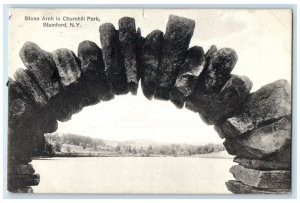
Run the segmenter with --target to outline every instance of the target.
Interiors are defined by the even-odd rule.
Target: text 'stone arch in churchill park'
[[[185,107],[190,110],[198,113],[204,122],[209,125],[213,125],[221,138],[225,138],[224,145],[228,153],[236,156],[234,161],[240,163],[230,169],[235,179],[226,182],[227,189],[234,193],[278,194],[290,192],[291,142],[291,85],[285,80],[278,80],[263,86],[254,92],[250,93],[253,84],[247,76],[241,76],[231,73],[238,59],[236,51],[231,48],[218,48],[212,45],[205,54],[203,47],[197,46],[189,47],[195,28],[195,20],[174,15],[169,15],[165,32],[158,30],[151,31],[145,38],[141,34],[141,29],[136,27],[135,19],[130,17],[123,17],[118,22],[118,31],[112,23],[104,23],[99,28],[101,48],[95,43],[87,40],[80,43],[76,54],[69,49],[63,48],[50,52],[44,51],[36,44],[32,42],[26,42],[18,53],[27,69],[17,69],[14,74],[14,80],[10,78],[7,84],[9,91],[8,179],[8,190],[12,192],[33,192],[30,186],[39,184],[39,175],[35,173],[30,163],[36,149],[45,143],[44,134],[57,131],[57,121],[68,121],[74,113],[81,111],[83,107],[95,104],[99,102],[112,100],[117,95],[123,95],[129,93],[135,95],[140,81],[143,94],[150,100],[154,98],[164,100],[169,100],[179,108]]]

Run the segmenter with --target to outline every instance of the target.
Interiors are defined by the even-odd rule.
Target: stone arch
[[[33,42],[26,42],[19,53],[26,69],[18,69],[14,75],[14,79],[9,79],[7,85],[9,90],[8,175],[8,190],[12,192],[33,192],[30,186],[39,184],[39,177],[29,163],[35,154],[35,149],[45,143],[44,134],[57,131],[57,120],[66,121],[70,119],[73,113],[77,113],[86,106],[113,99],[115,95],[123,95],[129,93],[135,95],[140,81],[143,93],[148,100],[155,99],[169,100],[180,109],[184,106],[188,109],[198,113],[204,122],[210,125],[214,125],[217,132],[224,141],[224,145],[228,153],[236,156],[234,160],[239,164],[229,169],[235,179],[226,182],[227,188],[234,193],[286,193],[290,191],[291,150],[291,99],[290,84],[284,80],[278,80],[262,87],[255,92],[250,93],[252,86],[252,82],[248,77],[230,74],[238,59],[237,53],[232,48],[223,48],[218,50],[214,45],[205,53],[201,46],[188,47],[196,24],[193,20],[177,16],[170,15],[165,34],[159,30],[155,30],[146,36],[142,37],[140,28],[136,29],[134,18],[124,17],[119,20],[119,31],[110,23],[103,24],[99,27],[101,48],[91,41],[84,41],[79,44],[77,55],[68,49],[61,48],[50,53],[43,50]]]

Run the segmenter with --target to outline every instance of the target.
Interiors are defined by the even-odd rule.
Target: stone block
[[[285,80],[278,80],[274,82],[266,85],[250,95],[245,103],[242,108],[242,111],[238,114],[232,117],[228,118],[222,123],[218,125],[219,131],[222,131],[223,137],[235,137],[242,134],[252,130],[265,123],[269,123],[275,120],[277,120],[283,117],[290,117],[291,113],[291,87],[289,83]]]
[[[101,45],[105,67],[105,73],[108,79],[110,85],[113,91],[117,95],[126,94],[129,92],[127,83],[126,70],[125,72],[124,58],[121,52],[121,48],[118,31],[115,28],[112,23],[104,23],[99,27]]]
[[[81,72],[80,67],[78,63],[77,58],[73,51],[63,48],[62,48],[55,50],[53,53],[53,59],[56,65],[60,79],[60,81],[62,84],[64,88],[66,88],[72,85],[76,84],[81,76]]]
[[[8,96],[9,100],[8,105],[8,122],[9,130],[11,131],[24,128],[31,126],[31,121],[35,114],[35,108],[18,85],[15,81],[10,78],[9,79],[7,83],[8,91]]]
[[[141,65],[142,66],[141,79],[141,85],[143,93],[147,99],[152,99],[153,96],[155,92],[156,86],[157,88],[158,72],[159,64],[161,57],[161,51],[163,39],[163,32],[159,30],[154,30],[146,36],[142,46]]]
[[[87,40],[80,43],[78,47],[78,57],[81,63],[81,68],[84,80],[81,89],[83,89],[84,100],[85,99],[87,100],[85,105],[90,105],[99,102],[99,99],[106,101],[113,99],[114,95],[111,90],[104,71],[104,63],[101,49],[97,45],[96,43]]]
[[[214,54],[218,51],[216,46],[214,45],[212,45],[207,51],[205,54],[205,68],[206,70],[211,62],[211,60]]]
[[[285,162],[273,161],[269,161],[257,159],[250,159],[239,157],[235,157],[234,160],[234,162],[238,163],[243,166],[247,168],[262,170],[290,170],[291,168],[291,162]]]
[[[205,72],[204,71],[203,90],[206,94],[207,93],[219,92],[230,77],[230,74],[234,67],[238,59],[238,57],[234,49],[228,48],[223,48],[215,52],[213,47],[212,50],[214,52],[209,60],[210,62]]]
[[[230,171],[233,175],[236,180],[242,182],[243,184],[258,188],[273,189],[290,189],[291,185],[291,176],[290,171],[280,170],[265,171],[246,168],[240,165],[235,165],[230,168]]]
[[[21,68],[18,68],[14,74],[14,78],[19,86],[21,87],[23,91],[37,106],[44,107],[47,105],[48,105],[48,99],[46,95],[44,93],[38,86],[31,76],[30,75],[29,71]]]
[[[20,68],[14,73],[14,77],[16,81],[17,84],[25,95],[30,99],[33,104],[35,113],[33,113],[32,118],[36,118],[36,122],[38,127],[42,132],[47,133],[53,132],[57,130],[57,122],[52,111],[53,110],[49,108],[49,101],[47,97],[44,93],[39,87],[31,76],[28,70],[23,69]]]
[[[138,85],[139,79],[137,61],[137,36],[135,22],[134,18],[126,17],[124,17],[120,19],[118,23],[119,27],[119,39],[121,47],[121,52],[124,57],[125,69],[127,80],[128,87],[130,92],[135,95],[137,94]]]
[[[14,174],[34,174],[35,170],[33,168],[31,164],[16,164],[12,165],[12,166],[8,168],[8,172]]]
[[[248,98],[249,94],[252,87],[252,83],[250,79],[246,76],[242,76],[232,75],[231,77],[225,84],[219,93],[216,93],[213,98],[207,97],[203,97],[210,99],[198,105],[202,106],[199,109],[199,114],[203,121],[208,124],[215,124],[230,116],[231,116],[235,113],[240,111],[241,104]],[[206,104],[206,106],[202,104]]]
[[[243,154],[245,151],[252,156],[260,159],[269,157],[272,155],[280,153],[287,147],[290,147],[291,143],[291,122],[288,118],[283,118],[268,125],[260,127],[246,134],[238,139],[236,138],[227,139],[227,148],[233,148],[233,154],[240,156],[246,156]],[[243,152],[242,154],[241,149]]]
[[[11,189],[8,191],[15,193],[33,193],[33,191],[32,187],[22,187],[20,188]]]
[[[142,36],[140,27],[137,28],[136,39],[136,57],[137,63],[138,79],[141,79],[142,71],[143,73],[142,58],[142,50],[145,39],[143,36]]]
[[[190,41],[192,37],[194,31],[195,25],[195,21],[190,19],[173,15],[170,15],[168,21],[166,30],[163,41],[162,50],[161,63],[159,67],[158,81],[158,85],[156,89],[155,98],[159,99],[168,100],[170,92],[174,85],[179,71],[181,67],[185,60]]]
[[[26,67],[49,99],[58,94],[60,90],[59,79],[57,71],[50,53],[43,51],[39,46],[32,42],[26,42],[21,49],[19,53],[21,59]]]
[[[33,186],[38,185],[40,181],[40,177],[39,174],[25,174],[27,175],[19,174],[9,174],[8,177],[8,182],[10,187],[13,188],[22,188],[28,186]]]
[[[290,192],[290,189],[268,189],[252,187],[244,184],[239,181],[229,180],[230,181],[226,182],[226,185],[229,191],[233,192],[235,194],[286,194]]]
[[[185,100],[185,98],[189,96],[193,91],[197,83],[198,79],[204,68],[205,59],[204,52],[202,48],[203,47],[195,46],[188,50],[186,59],[181,69],[180,70],[178,75],[173,89],[170,95],[170,99],[178,108],[182,108],[184,104]]]

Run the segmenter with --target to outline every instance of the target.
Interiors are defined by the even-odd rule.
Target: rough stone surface
[[[227,152],[231,155],[235,155],[244,157],[245,158],[256,159],[259,158],[254,155],[245,150],[242,146],[237,146],[236,139],[234,139],[226,138],[223,144]]]
[[[287,147],[285,146],[290,146],[291,142],[291,124],[290,120],[286,118],[283,118],[273,123],[259,128],[258,128],[248,133],[243,138],[237,139],[227,139],[227,143],[228,143],[227,148],[233,148],[233,155],[244,156],[243,152],[247,151],[247,154],[251,154],[251,157],[264,158],[271,156],[271,155],[279,153]],[[232,147],[228,147],[229,145]],[[227,150],[226,146],[225,147]]]
[[[147,99],[152,99],[155,92],[155,89],[157,85],[158,75],[157,77],[160,60],[163,37],[163,32],[159,30],[155,30],[146,36],[146,37],[142,46],[141,67],[142,65],[141,81],[141,85],[143,93]]]
[[[253,187],[271,189],[288,189],[291,187],[290,176],[290,171],[278,170],[268,171],[264,171],[246,168],[240,165],[235,165],[230,168],[230,171],[233,175],[236,180]]]
[[[53,52],[53,59],[57,67],[60,79],[61,82],[65,88],[73,84],[77,83],[77,82],[81,75],[81,72],[79,64],[77,62],[75,54],[71,50],[63,48],[59,49],[58,49]]]
[[[50,110],[48,106],[44,109],[37,109],[35,116],[37,126],[38,126],[37,130],[44,133],[52,133],[56,131],[58,127],[58,124],[54,114],[51,109]]]
[[[42,132],[48,133],[56,131],[57,127],[57,122],[52,111],[49,107],[49,102],[47,97],[32,78],[29,74],[29,71],[24,69],[18,69],[15,73],[14,75],[16,82],[21,89],[24,94],[29,98],[32,103],[32,106],[34,106],[34,115],[31,116],[35,118],[36,118],[36,123],[39,125],[37,125]]]
[[[233,49],[229,48],[223,48],[213,53],[211,57],[210,62],[205,73],[204,74],[204,92],[209,93],[215,92],[219,92],[230,77],[230,74],[234,67],[238,59],[238,57],[236,53]]]
[[[229,191],[233,192],[235,194],[285,194],[290,192],[290,189],[268,189],[252,187],[244,184],[239,181],[229,180],[230,181],[226,182],[226,187],[227,187]]]
[[[224,137],[235,137],[253,129],[265,123],[284,117],[291,115],[291,87],[289,83],[285,80],[278,80],[274,82],[266,85],[261,88],[255,92],[250,94],[249,98],[242,107],[243,111],[237,115],[227,119],[222,123],[217,126],[221,130]]]
[[[254,154],[259,157],[264,157],[270,154],[283,150],[283,148],[291,143],[291,123],[288,119],[284,118],[282,119],[269,125],[258,128],[250,132],[245,138],[237,140],[241,145],[245,147],[246,150]]]
[[[206,70],[211,62],[212,56],[218,51],[216,46],[214,45],[212,45],[206,53],[205,56],[205,68]]]
[[[36,109],[32,105],[29,99],[25,96],[23,92],[20,88],[15,81],[10,78],[9,79],[7,83],[8,89],[9,104],[8,102],[9,107],[8,111],[9,115],[8,120],[10,121],[8,122],[10,130],[18,129],[26,126],[30,124],[32,116],[33,118],[35,113],[34,109]]]
[[[288,162],[268,161],[256,159],[250,159],[239,157],[235,157],[234,160],[234,162],[238,163],[243,166],[247,168],[262,170],[290,170],[291,166],[291,164],[292,163]]]
[[[26,67],[30,72],[34,78],[38,83],[49,99],[59,93],[60,87],[59,82],[59,78],[56,71],[56,67],[52,65],[54,64],[52,58],[49,53],[46,52],[42,50],[39,46],[34,43],[30,42],[26,42],[21,49],[19,53],[21,59]]]
[[[126,73],[125,72],[124,59],[121,53],[121,44],[120,46],[118,31],[114,29],[116,28],[110,23],[105,23],[100,26],[99,30],[100,34],[100,38],[103,55],[104,62],[105,66],[105,73],[111,86],[114,93],[118,95],[123,94],[127,94],[129,90],[128,89]]]
[[[17,193],[33,193],[33,189],[30,187],[21,187],[23,188],[11,189],[10,192]]]
[[[17,165],[18,164],[11,166],[8,171],[10,172],[8,173],[17,174],[34,174],[35,170],[33,168],[31,164],[19,164]]]
[[[22,89],[35,104],[41,107],[43,107],[47,105],[48,103],[48,99],[47,97],[34,81],[30,75],[29,74],[28,70],[23,69],[19,68],[14,74],[14,77],[17,83]]]
[[[62,48],[57,50],[53,52],[54,61],[57,67],[61,83],[63,87],[63,90],[61,90],[57,97],[53,98],[51,102],[51,106],[54,110],[55,115],[58,120],[62,121],[66,121],[71,119],[72,115],[81,111],[84,106],[83,99],[83,92],[86,92],[81,88],[82,82],[80,64],[79,60],[74,53],[70,50]]]
[[[200,106],[203,106],[204,102],[206,104],[205,100],[206,101],[212,99],[214,95],[204,95],[203,90],[203,88],[204,74],[200,74],[200,76],[197,83],[195,88],[191,95],[184,100],[186,100],[185,107],[190,110],[195,112],[199,112],[200,110]],[[202,73],[207,71],[207,69],[211,61],[212,56],[217,50],[216,46],[214,45],[212,45],[205,55],[205,60],[204,69],[202,72]]]
[[[198,84],[195,89],[192,93],[186,100],[185,107],[195,112],[199,112],[199,114],[203,121],[208,124],[215,124],[221,121],[227,117],[232,115],[239,110],[241,105],[247,98],[252,87],[252,82],[245,76],[231,75],[231,78],[227,81],[219,93],[212,93],[208,94],[203,91],[203,88],[201,88],[201,84]],[[222,138],[222,133],[218,131],[218,126],[216,128]],[[200,83],[203,78],[200,74]]]
[[[265,160],[271,161],[280,162],[291,162],[292,158],[291,160],[291,144],[287,144],[280,152],[270,156]]]
[[[44,118],[39,121],[46,121],[44,124],[40,122],[42,126],[43,124],[46,132],[53,132],[57,127],[56,120],[51,117],[59,118],[65,117],[57,114],[62,114],[63,110],[62,112],[60,108],[52,108],[60,105],[56,104],[58,100],[65,100],[61,96],[61,90],[60,79],[56,65],[53,59],[53,54],[42,50],[35,44],[31,42],[26,42],[23,46],[19,53],[20,56],[24,64],[28,69],[28,73],[37,84],[43,91],[49,100],[50,105],[53,110],[54,116],[50,111],[48,115],[44,114]],[[50,124],[48,126],[47,121],[47,118],[52,118],[49,120]]]
[[[138,84],[139,80],[137,62],[137,55],[136,51],[137,47],[136,48],[137,38],[135,22],[134,18],[126,17],[124,17],[119,20],[118,26],[119,24],[119,37],[121,48],[121,52],[124,57],[126,75],[127,77],[127,81],[129,90],[132,94],[136,95],[137,93]]]
[[[200,109],[199,114],[202,119],[205,123],[210,124],[214,124],[228,117],[233,115],[235,112],[239,111],[242,104],[247,98],[249,94],[252,87],[252,83],[250,79],[246,76],[242,76],[232,75],[230,79],[228,80],[219,93],[217,93],[213,99],[204,103],[209,103]]]
[[[137,62],[138,80],[141,79],[142,71],[143,71],[142,60],[142,52],[143,44],[145,40],[145,39],[142,35],[141,30],[138,26],[136,36],[136,56]]]
[[[36,141],[43,137],[44,133],[39,130],[39,124],[35,122],[31,122],[38,119],[34,118],[34,117],[29,119],[29,122],[24,124],[23,126],[18,128],[14,127],[9,127],[8,132],[8,166],[11,167],[11,164],[27,164],[32,161],[32,157],[36,153],[38,144],[42,144],[43,147],[45,142],[41,143]]]
[[[192,92],[193,91],[195,86],[196,86],[197,80],[204,68],[205,59],[204,52],[202,48],[203,47],[195,46],[188,50],[186,59],[181,69],[180,70],[178,75],[173,89],[170,95],[170,99],[178,108],[182,108],[184,104],[185,98],[189,96]]]
[[[84,92],[84,89],[79,88],[83,86],[80,85],[76,85],[76,86],[71,87],[63,92],[61,94],[56,100],[52,102],[52,108],[57,110],[53,111],[56,115],[57,120],[63,122],[67,121],[71,119],[73,114],[79,113],[88,103],[89,102],[84,99],[84,94],[81,92]],[[81,81],[80,84],[82,84]]]
[[[82,89],[84,89],[84,96],[86,101],[85,106],[94,104],[99,102],[99,98],[104,101],[107,101],[114,98],[114,96],[107,80],[104,70],[104,65],[102,53],[101,49],[93,42],[87,40],[80,43],[78,47],[78,57],[80,60],[82,73],[84,80]]]
[[[40,177],[39,174],[28,174],[24,175],[18,174],[9,174],[8,179],[9,179],[8,181],[14,185],[10,185],[11,188],[22,188],[28,186],[33,186],[38,185],[40,181]]]
[[[26,164],[33,160],[32,159],[31,157],[33,153],[34,149],[32,141],[34,139],[31,137],[27,135],[29,134],[24,134],[12,132],[11,133],[9,128],[8,139],[8,165],[15,164]]]
[[[200,89],[198,85],[197,84],[194,90],[191,95],[186,98],[185,107],[186,108],[194,112],[199,113],[200,111],[204,109],[204,107],[208,105],[210,101],[212,101],[216,95],[217,94],[205,94],[201,88]],[[200,77],[201,79],[201,74]]]
[[[159,67],[158,81],[158,85],[156,89],[155,97],[159,99],[168,100],[169,98],[169,94],[175,83],[177,76],[179,70],[184,62],[189,44],[194,31],[195,26],[195,22],[193,20],[173,15],[170,15],[167,25],[166,32],[164,36],[163,42],[161,63]]]

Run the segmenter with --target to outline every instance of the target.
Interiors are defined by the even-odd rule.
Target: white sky
[[[142,35],[145,36],[156,28],[165,31],[169,13],[190,18],[196,20],[196,28],[190,46],[198,45],[203,47],[205,51],[214,43],[218,48],[227,47],[233,48],[238,52],[239,59],[235,68],[232,73],[247,76],[253,81],[253,91],[266,84],[278,79],[286,79],[291,82],[291,14],[290,10],[228,10],[215,10],[211,9],[203,10],[178,10],[143,10],[139,9],[133,10],[103,10],[99,9],[77,10],[72,9],[60,10],[32,10],[28,9],[18,10],[12,9],[10,22],[9,63],[9,76],[11,77],[16,69],[24,66],[19,58],[18,53],[23,44],[27,41],[32,41],[38,44],[43,50],[52,51],[58,48],[69,48],[76,53],[78,44],[84,40],[90,40],[95,42],[100,46],[98,29],[100,24],[111,21],[117,29],[118,19],[124,16],[135,17],[137,27],[141,27]],[[138,96],[125,95],[117,97],[113,100],[83,109],[80,113],[74,115],[70,121],[59,124],[58,132],[69,132],[111,140],[148,139],[165,142],[195,143],[195,144],[212,142],[217,143],[222,141],[214,130],[212,126],[208,126],[201,121],[199,115],[186,109],[179,110],[169,102],[153,100],[148,102],[139,88]],[[82,28],[42,28],[42,22],[24,22],[24,16],[43,16],[41,15],[56,16],[98,16],[102,22],[83,22]]]

